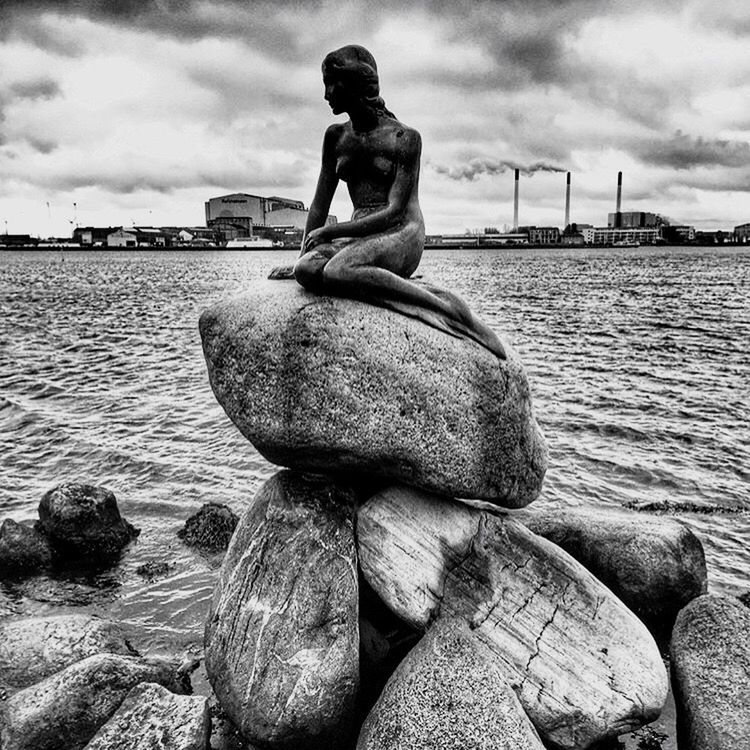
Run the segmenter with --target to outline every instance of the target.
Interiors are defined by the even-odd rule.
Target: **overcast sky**
[[[522,2],[401,2],[362,0],[327,2],[272,2],[193,0],[80,0],[48,2],[2,0],[0,7],[0,217],[10,232],[69,236],[75,201],[79,225],[202,225],[205,199],[231,192],[287,196],[309,204],[316,182],[323,131],[334,118],[324,100],[319,66],[326,52],[348,43],[364,44],[378,60],[382,95],[391,111],[423,135],[423,157],[420,196],[428,232],[448,232],[512,222],[513,164],[527,170],[521,181],[520,223],[563,226],[566,169],[572,172],[572,220],[602,225],[614,207],[617,170],[623,170],[623,210],[649,210],[700,228],[728,228],[750,220],[750,4],[745,0],[627,0],[526,0]],[[343,184],[332,209],[342,219],[352,210]]]

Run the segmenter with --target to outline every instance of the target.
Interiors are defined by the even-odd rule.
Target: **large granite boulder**
[[[211,725],[208,702],[206,697],[177,695],[155,683],[143,683],[134,687],[117,710],[86,746],[86,750],[208,750]]]
[[[206,627],[206,669],[221,706],[249,741],[265,748],[335,748],[345,742],[350,730],[359,680],[357,574],[352,493],[325,477],[307,477],[284,470],[264,483],[240,521],[224,559]]]
[[[104,652],[131,655],[135,654],[127,642],[119,625],[114,622],[83,614],[72,614],[4,620],[0,622],[0,683],[15,688],[27,687],[89,656]]]
[[[132,688],[142,682],[157,682],[176,692],[182,692],[181,682],[173,666],[163,661],[149,660],[107,653],[91,656],[75,663],[34,685],[17,692],[7,700],[0,722],[0,747],[7,750],[81,750],[117,709]]]
[[[441,616],[459,616],[466,620],[479,639],[492,651],[507,681],[514,687],[523,706],[545,742],[559,748],[578,750],[599,740],[630,731],[658,717],[667,696],[667,676],[657,646],[644,625],[606,587],[559,547],[531,533],[507,514],[491,513],[411,489],[394,487],[375,496],[359,509],[357,533],[360,564],[366,580],[393,611],[408,623],[424,629]]]
[[[542,503],[512,515],[533,532],[560,546],[608,587],[658,635],[669,635],[678,612],[691,600],[705,593],[707,588],[707,573],[702,543],[688,527],[676,520],[664,517],[645,517],[632,511],[600,507],[546,509]]]
[[[396,669],[362,727],[356,750],[392,750],[399,748],[420,750],[545,750],[538,735],[497,665],[493,655],[470,630],[464,619],[445,618],[436,623]]]
[[[49,566],[52,561],[53,551],[47,538],[35,528],[22,523],[18,523],[11,519],[5,519],[0,527],[0,572],[7,574],[30,573]]]
[[[112,492],[103,487],[72,482],[66,482],[46,492],[39,505],[39,528],[49,539],[58,552],[75,556],[88,555],[97,558],[116,557],[125,545],[140,532],[121,517],[115,496]]]
[[[677,714],[678,739],[683,750],[748,750],[750,746],[750,611],[734,597],[704,595],[694,600],[679,613],[675,624],[671,645],[671,659]]]
[[[379,476],[445,494],[486,499],[510,507],[525,506],[539,494],[547,463],[546,444],[533,416],[528,381],[518,356],[508,347],[507,360],[500,360],[474,341],[452,336],[402,314],[358,301],[311,294],[293,281],[268,281],[256,284],[251,293],[216,305],[201,315],[200,328],[211,385],[220,404],[248,440],[271,462],[303,471]]]

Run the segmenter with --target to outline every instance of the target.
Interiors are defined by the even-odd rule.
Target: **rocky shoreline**
[[[184,526],[182,540],[216,552],[228,543],[205,628],[205,669],[215,697],[189,696],[192,664],[138,655],[115,622],[73,615],[0,620],[0,745],[4,748],[149,748],[253,747],[269,749],[536,748],[616,750],[633,731],[649,742],[648,724],[658,717],[667,697],[668,677],[662,654],[669,650],[682,750],[744,749],[741,727],[750,726],[749,701],[742,670],[750,670],[749,612],[739,600],[706,594],[706,566],[700,541],[676,519],[624,510],[593,508],[550,512],[539,496],[547,459],[543,436],[535,423],[524,368],[508,346],[508,360],[497,360],[473,342],[447,335],[397,313],[353,301],[314,297],[292,283],[277,282],[206,312],[200,322],[210,379],[219,401],[253,446],[283,468],[260,488],[239,519],[221,506],[204,508]],[[0,528],[0,571],[22,574],[56,566],[73,557],[116,563],[122,548],[138,536],[104,488],[68,483],[44,495],[35,527],[6,520]],[[161,575],[158,564],[137,573],[145,578]]]

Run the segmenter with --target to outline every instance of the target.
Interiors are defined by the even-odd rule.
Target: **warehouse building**
[[[226,240],[252,236],[255,227],[289,227],[303,231],[309,213],[302,202],[276,196],[265,197],[242,193],[236,193],[209,199],[205,204],[206,226],[222,233]],[[327,216],[326,225],[338,222],[335,216]]]

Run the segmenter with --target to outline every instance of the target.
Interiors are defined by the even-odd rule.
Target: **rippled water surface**
[[[238,512],[273,470],[238,433],[216,402],[209,387],[197,329],[198,313],[213,302],[246,289],[294,252],[8,252],[0,252],[0,518],[33,519],[42,493],[66,479],[106,485],[116,493],[122,513],[143,531],[114,570],[5,582],[0,585],[0,612],[39,613],[77,606],[125,620],[156,648],[191,647],[199,643],[218,561],[186,549],[174,536],[186,518],[207,501],[225,502]],[[531,378],[536,412],[551,447],[551,460],[542,498],[554,503],[578,505],[668,501],[722,509],[722,513],[678,513],[699,535],[706,548],[712,590],[738,594],[750,586],[750,253],[739,248],[643,248],[614,250],[572,249],[426,252],[419,273],[463,295],[473,308],[519,351]],[[134,571],[144,561],[165,559],[177,563],[166,577],[147,582]]]

